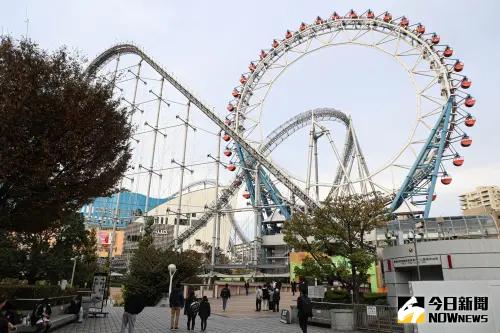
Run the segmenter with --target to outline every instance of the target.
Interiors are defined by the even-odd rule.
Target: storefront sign
[[[440,256],[436,255],[437,256],[418,256],[418,262],[420,266],[426,266],[441,265],[441,260]],[[413,255],[413,257],[397,258],[392,260],[393,266],[396,267],[412,267],[418,265],[415,263],[417,263],[416,259]]]

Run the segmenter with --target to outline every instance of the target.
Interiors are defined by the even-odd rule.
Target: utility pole
[[[212,247],[212,256],[211,258],[212,272],[216,263],[216,248],[217,244],[218,232],[220,231],[218,227],[220,217],[218,209],[215,216],[213,228]],[[215,200],[219,199],[218,198],[219,190],[220,164],[220,153],[221,137],[222,131],[219,131],[217,138],[217,152],[215,166],[216,164],[216,173],[215,196]]]
[[[163,103],[162,97],[163,91],[164,79],[162,78],[160,85],[159,95],[155,95],[158,97],[158,104],[155,123],[153,130],[154,130],[153,143],[150,163],[148,173],[148,183],[146,200],[145,205],[145,214],[147,215],[149,208],[149,204],[152,178],[154,165],[154,161],[156,146],[157,136],[158,132],[159,118],[161,109],[162,101]],[[150,90],[151,94],[153,92]]]
[[[179,116],[175,117],[184,122],[185,127],[184,128],[183,148],[182,155],[182,160],[180,165],[181,171],[179,188],[179,192],[177,213],[177,217],[175,222],[174,241],[174,250],[177,250],[179,246],[178,242],[179,230],[179,225],[181,213],[183,195],[182,191],[183,187],[185,166],[186,158],[186,149],[187,145],[188,129],[190,126],[189,122],[190,114],[190,109],[191,103],[189,100],[187,104],[187,109],[186,120],[182,120]],[[191,173],[194,172],[190,169]],[[196,129],[193,127],[194,131]]]
[[[257,271],[257,266],[259,263],[260,246],[261,240],[261,212],[260,208],[261,204],[260,195],[260,173],[259,175],[260,164],[257,164],[255,171],[255,199],[254,203],[255,225],[255,235],[254,258],[254,262]]]

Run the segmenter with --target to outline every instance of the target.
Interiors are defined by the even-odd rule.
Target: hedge
[[[11,299],[22,298],[32,299],[35,298],[45,298],[63,296],[68,295],[72,295],[76,294],[76,290],[74,288],[68,287],[63,291],[59,286],[41,285],[0,285],[0,295],[4,295]]]

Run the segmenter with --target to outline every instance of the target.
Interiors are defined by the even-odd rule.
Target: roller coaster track
[[[89,65],[86,70],[86,74],[90,79],[94,78],[98,70],[115,57],[125,54],[134,54],[138,56],[150,66],[211,120],[237,143],[263,167],[269,171],[274,177],[286,187],[309,208],[317,208],[318,204],[311,198],[299,187],[290,180],[288,176],[261,153],[247,142],[245,139],[224,123],[216,114],[189,91],[175,78],[166,71],[144,52],[136,46],[131,44],[119,44],[105,51],[95,58]],[[209,206],[207,210],[201,217],[198,223],[180,235],[178,240],[180,244],[207,223],[213,215],[227,205],[229,200],[233,193],[237,191],[243,179],[243,175],[240,173],[226,189],[222,190],[218,199]]]

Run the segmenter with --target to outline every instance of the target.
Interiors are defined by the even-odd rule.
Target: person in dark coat
[[[208,318],[211,314],[211,308],[207,296],[203,296],[203,298],[200,304],[199,310],[199,314],[201,321],[201,331],[205,331],[207,326],[207,320]]]
[[[227,283],[226,283],[224,288],[221,290],[220,297],[222,298],[223,304],[223,309],[224,313],[226,311],[227,303],[228,300],[231,296],[230,290]]]
[[[273,308],[273,312],[279,312],[280,293],[280,290],[281,289],[277,288],[274,290],[273,297],[273,303],[274,307]]]
[[[178,282],[175,287],[169,296],[169,305],[171,309],[171,325],[170,329],[178,329],[178,326],[180,314],[180,309],[184,307],[184,298],[181,286]]]
[[[249,288],[250,286],[247,280],[244,285],[245,290],[246,294],[247,297],[249,293]]]
[[[269,311],[271,311],[275,312],[274,302],[273,293],[274,295],[274,290],[271,284],[268,285],[269,301]]]
[[[3,295],[0,295],[0,333],[8,333],[16,330],[16,328],[8,319],[8,315],[7,315],[5,310],[7,307],[7,297]]]
[[[296,281],[292,281],[291,284],[292,296],[295,296],[295,292],[297,291],[297,285]]]
[[[311,301],[308,296],[308,289],[305,284],[301,284],[299,288],[300,295],[297,299],[297,305],[298,313],[299,325],[303,333],[307,333],[308,320],[312,315],[312,308]]]
[[[128,325],[128,332],[133,333],[134,331],[136,318],[139,313],[144,309],[145,305],[145,299],[142,293],[138,292],[134,292],[132,293],[126,294],[124,308],[124,312],[122,318],[122,324],[121,328],[120,333],[124,333]]]
[[[184,314],[188,317],[187,324],[187,330],[194,330],[196,316],[197,316],[199,308],[199,304],[194,291],[193,289],[189,289],[188,295],[184,309]]]

